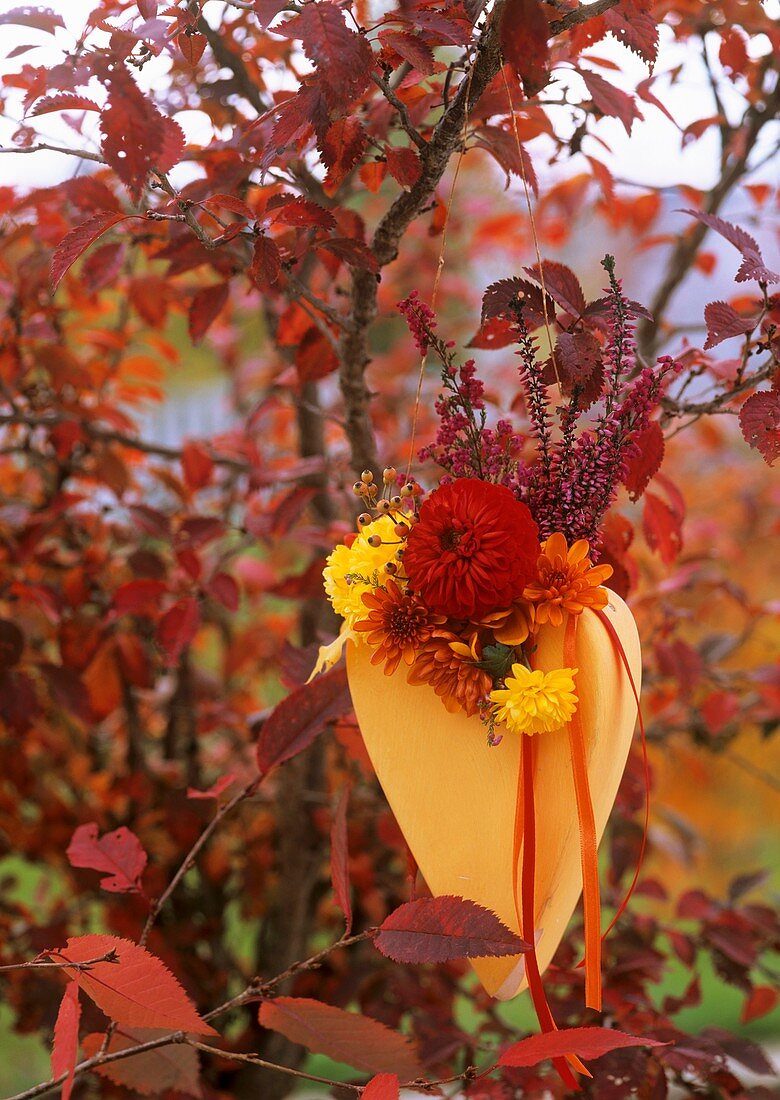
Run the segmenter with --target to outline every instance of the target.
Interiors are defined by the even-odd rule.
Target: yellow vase
[[[366,644],[348,644],[347,669],[354,708],[370,758],[399,825],[433,895],[457,894],[492,909],[507,926],[518,932],[512,881],[513,842],[519,754],[519,736],[507,733],[498,747],[488,747],[485,728],[478,716],[449,713],[430,687],[407,685],[405,665],[387,678],[382,667],[369,664],[372,651]],[[578,820],[567,730],[537,734],[538,762],[534,785],[537,828],[535,915],[539,968],[544,972],[562,938],[582,890]],[[598,839],[602,836],[623,773],[636,720],[636,705],[628,678],[603,624],[588,608],[579,617],[576,642],[579,704],[586,741],[589,780]],[[522,956],[471,960],[487,992],[504,1001],[526,988]],[[621,598],[610,592],[606,612],[622,643],[638,691],[641,674],[640,644],[633,616]],[[546,671],[563,666],[563,627],[540,629],[533,666]]]

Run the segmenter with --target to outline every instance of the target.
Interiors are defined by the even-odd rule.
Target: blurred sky
[[[586,151],[604,161],[618,178],[641,184],[663,186],[681,181],[705,190],[714,183],[718,157],[718,135],[713,131],[681,150],[680,131],[655,107],[642,103],[645,120],[634,124],[630,138],[617,119],[602,119],[597,132],[612,150],[608,152],[592,138],[586,140]],[[703,65],[691,49],[674,43],[671,31],[662,28],[662,44],[654,91],[681,127],[715,112]],[[26,28],[6,25],[0,27],[0,72],[17,71],[24,64],[40,65],[60,60],[62,48],[70,47],[94,6],[94,0],[49,0],[45,6],[62,14],[67,30],[58,30],[55,37]],[[52,184],[85,167],[60,154],[42,153],[28,156],[7,155],[0,157],[0,180],[1,184],[32,185]],[[611,80],[631,91],[648,73],[645,64],[630,51],[608,38],[586,52],[617,63],[624,72],[601,70]],[[197,111],[183,111],[175,116],[190,140],[209,140],[209,122]],[[56,114],[47,116],[42,131],[51,143],[67,145],[77,144],[79,139]],[[164,55],[144,68],[140,82],[150,87],[162,80],[169,63]],[[13,146],[12,138],[21,113],[0,120],[0,146]],[[727,110],[738,119],[742,99],[726,79],[722,93]],[[217,0],[205,4],[205,16],[216,26],[226,6]],[[37,47],[9,60],[4,60],[13,49],[35,43]],[[18,0],[0,0],[0,15],[20,6]],[[559,71],[559,77],[576,89],[580,87],[578,76]],[[682,64],[682,74],[672,88],[666,73]],[[767,0],[767,9],[780,16],[780,0]],[[711,62],[718,72],[717,43],[713,43]],[[763,175],[777,172],[769,165]],[[756,150],[756,159],[761,159],[762,149]],[[531,145],[532,154],[540,145]]]

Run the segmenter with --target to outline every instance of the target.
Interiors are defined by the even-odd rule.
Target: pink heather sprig
[[[435,315],[432,309],[419,298],[419,291],[414,290],[408,297],[398,302],[397,307],[404,317],[417,347],[422,357],[426,354],[434,338],[433,333],[437,326]]]
[[[522,443],[508,420],[499,420],[494,429],[486,426],[487,417],[483,384],[476,376],[476,366],[472,359],[458,367],[454,361],[454,342],[445,342],[435,333],[436,321],[432,310],[421,301],[416,291],[398,305],[406,320],[418,348],[423,356],[432,348],[442,364],[441,376],[444,392],[436,400],[435,407],[440,423],[434,443],[422,448],[419,453],[420,460],[430,459],[442,466],[449,478],[474,477],[508,486],[513,479]]]

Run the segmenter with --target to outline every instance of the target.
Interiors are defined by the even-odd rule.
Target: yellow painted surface
[[[397,821],[433,894],[463,896],[491,909],[512,929],[519,932],[512,889],[513,838],[520,739],[508,732],[498,747],[487,746],[485,729],[478,716],[450,715],[430,687],[407,685],[404,666],[387,678],[382,667],[370,665],[371,650],[364,644],[349,644],[347,655],[348,676],[355,710],[369,755]],[[535,797],[537,817],[537,867],[535,905],[540,970],[546,969],[565,931],[581,892],[580,845],[567,730],[539,734]],[[588,767],[598,837],[602,835],[620,783],[635,724],[636,708],[628,680],[603,626],[588,608],[581,614],[577,634],[578,691],[587,743]],[[489,994],[505,1000],[525,988],[522,957],[473,959],[474,968]],[[611,593],[607,611],[621,639],[638,687],[641,675],[640,647],[634,619],[622,599]],[[563,628],[545,627],[541,630],[534,666],[546,671],[563,666]]]

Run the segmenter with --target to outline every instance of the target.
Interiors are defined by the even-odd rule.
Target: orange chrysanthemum
[[[416,596],[405,593],[392,579],[388,579],[385,588],[378,588],[362,595],[362,601],[368,609],[367,618],[356,622],[353,628],[355,632],[365,634],[367,643],[376,649],[371,658],[371,664],[385,663],[385,675],[391,675],[402,661],[411,666],[419,649],[428,641],[434,628],[445,621],[444,617],[432,613]]]
[[[597,609],[603,608],[608,603],[608,593],[601,585],[612,575],[612,567],[608,565],[592,566],[589,557],[589,543],[585,540],[578,540],[568,549],[565,537],[560,533],[555,533],[544,542],[537,566],[537,580],[526,587],[524,591],[525,598],[534,604],[536,625],[548,623],[559,627],[563,621],[563,613],[580,614],[585,607]]]
[[[415,685],[427,684],[432,687],[451,714],[463,710],[469,717],[477,713],[479,703],[492,689],[492,677],[483,669],[477,668],[475,664],[480,658],[476,633],[468,645],[449,630],[437,629],[421,648],[407,677],[409,683]]]

